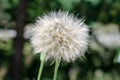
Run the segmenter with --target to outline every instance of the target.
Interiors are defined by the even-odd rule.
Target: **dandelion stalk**
[[[61,59],[56,59],[54,71],[54,75],[53,80],[57,80],[57,75],[59,66]]]
[[[40,66],[38,75],[37,80],[41,80],[42,72],[44,67],[46,55],[45,53],[41,53],[40,58],[41,63]]]

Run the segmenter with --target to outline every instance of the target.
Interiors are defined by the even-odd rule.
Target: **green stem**
[[[38,76],[37,80],[41,80],[41,77],[44,65],[45,62],[41,62],[39,70]]]
[[[56,59],[55,65],[54,74],[53,80],[57,80],[57,77],[58,69],[61,59]]]
[[[38,75],[37,80],[41,80],[42,72],[44,67],[46,55],[45,53],[41,53],[40,58],[41,63],[40,66]]]

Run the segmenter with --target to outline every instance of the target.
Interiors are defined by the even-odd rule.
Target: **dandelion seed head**
[[[97,28],[93,28],[93,36],[94,34],[96,38],[100,44],[101,44],[108,49],[112,50],[116,49],[120,47],[120,37],[119,26],[115,24],[111,23],[109,24],[105,24],[107,25],[100,24],[102,25],[95,27]]]
[[[32,30],[31,42],[35,53],[41,53],[39,52],[46,53],[47,55],[47,59],[51,59],[51,58],[55,59],[57,58],[61,58],[65,61],[74,61],[77,57],[82,56],[84,56],[84,54],[87,48],[88,42],[88,27],[85,25],[83,20],[82,19],[80,20],[67,12],[64,12],[60,11],[58,12],[51,12],[47,15],[45,15],[41,17],[37,20],[33,29]]]

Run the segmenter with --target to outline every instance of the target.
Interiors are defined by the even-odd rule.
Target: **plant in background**
[[[80,20],[67,12],[61,12],[63,11],[55,12],[54,11],[49,13],[47,14],[49,15],[45,15],[41,17],[36,21],[34,28],[32,30],[31,42],[34,49],[34,53],[40,53],[40,59],[41,61],[40,68],[37,80],[40,80],[41,76],[45,61],[50,60],[48,59],[53,59],[55,61],[55,65],[54,74],[53,80],[56,80],[57,78],[57,74],[59,65],[61,60],[69,62],[74,61],[76,58],[84,56],[84,54],[87,48],[88,42],[88,28],[84,23],[84,21],[80,19]]]
[[[104,25],[100,23],[97,23],[93,25],[93,34],[99,43],[106,48],[112,50],[114,50],[120,47],[120,37],[119,26],[116,24],[112,23]]]

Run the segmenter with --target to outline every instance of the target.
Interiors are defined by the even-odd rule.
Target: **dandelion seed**
[[[41,17],[36,21],[35,26],[32,31],[32,33],[31,42],[35,53],[46,53],[46,60],[49,59],[55,59],[60,58],[64,60],[65,61],[73,61],[80,56],[83,56],[87,48],[88,42],[88,27],[85,25],[83,20],[81,18],[80,20],[67,12],[64,12],[61,11],[57,12],[51,12],[47,15],[45,15]]]
[[[118,25],[112,23],[110,24],[104,25],[102,24],[99,26],[95,28],[93,28],[93,36],[94,34],[96,38],[99,42],[100,43],[105,47],[112,50],[115,49],[119,48],[120,46],[120,34]]]

